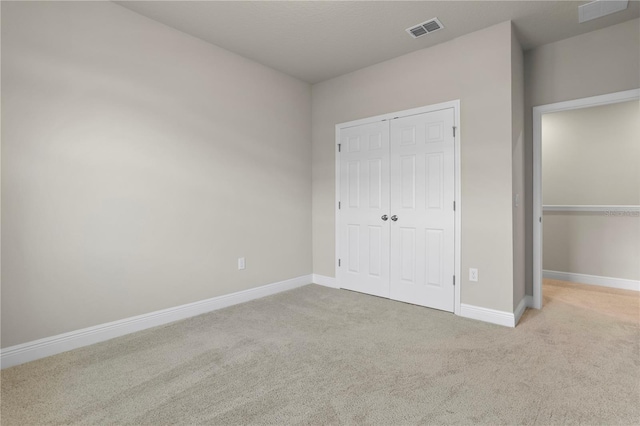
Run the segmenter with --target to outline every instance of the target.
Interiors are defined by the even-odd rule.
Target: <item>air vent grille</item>
[[[421,26],[420,26],[410,29],[410,33],[416,38],[423,35],[427,34],[428,32],[426,29]]]
[[[578,6],[579,14],[579,22],[582,23],[601,17],[627,9],[628,5],[628,0],[596,0],[589,3]]]
[[[444,28],[441,22],[436,18],[432,18],[432,19],[406,29],[407,33],[411,35],[413,38],[417,38]]]

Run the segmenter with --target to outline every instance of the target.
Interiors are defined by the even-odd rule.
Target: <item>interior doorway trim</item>
[[[542,154],[541,149],[542,115],[549,113],[578,109],[636,100],[640,100],[640,88],[624,91],[567,101],[533,107],[533,233],[533,307],[537,309],[542,308],[542,222],[543,207],[542,200]]]
[[[460,291],[461,275],[461,217],[462,205],[461,201],[460,156],[461,137],[462,135],[460,123],[460,99],[406,110],[394,112],[338,124],[335,127],[335,202],[334,206],[335,214],[335,257],[334,261],[335,267],[336,287],[340,288],[340,269],[337,262],[340,257],[339,216],[338,202],[340,201],[340,158],[338,154],[340,139],[340,131],[347,128],[402,117],[427,113],[450,108],[454,108],[454,124],[456,131],[454,138],[454,198],[456,208],[454,214],[454,242],[455,246],[454,257],[455,284],[454,291],[454,315],[461,315]]]

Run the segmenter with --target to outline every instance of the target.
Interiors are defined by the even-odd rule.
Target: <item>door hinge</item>
[[[455,286],[455,274],[453,277],[453,286]]]
[[[341,152],[341,144],[338,144],[338,151]]]
[[[453,137],[457,136],[456,135],[456,126],[453,126]]]
[[[341,259],[338,259],[338,265],[340,268],[341,264]]]
[[[338,209],[341,209],[341,203],[339,200],[338,205]]]
[[[456,203],[457,202],[453,201],[453,209],[455,212],[456,208]]]

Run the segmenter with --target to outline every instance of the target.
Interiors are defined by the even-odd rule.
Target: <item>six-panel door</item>
[[[340,226],[339,231],[341,258],[340,275],[341,287],[348,289],[389,298],[389,221],[381,218],[389,213],[389,130],[387,122],[379,122],[340,130],[340,139],[341,148],[340,157]]]
[[[429,113],[399,118],[390,122],[390,212],[398,219],[391,225],[390,238],[390,298],[452,312],[454,307],[454,206],[454,109],[447,109]]]

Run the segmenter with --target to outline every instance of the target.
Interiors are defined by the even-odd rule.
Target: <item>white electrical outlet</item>
[[[240,257],[239,259],[238,257],[238,269],[240,270],[244,270],[246,266],[245,262],[245,258],[244,257]]]
[[[470,268],[469,271],[469,279],[470,281],[477,282],[478,280],[478,269],[474,268]]]

